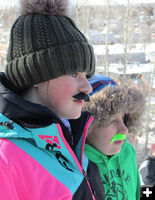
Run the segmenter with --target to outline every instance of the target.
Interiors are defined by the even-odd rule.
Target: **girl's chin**
[[[116,154],[120,153],[121,149],[122,148],[118,148],[120,149],[114,150],[113,151],[106,154],[106,155],[111,156],[115,155]]]
[[[76,113],[75,112],[72,116],[72,113],[69,117],[68,115],[68,118],[65,119],[78,119],[81,115],[81,111]]]

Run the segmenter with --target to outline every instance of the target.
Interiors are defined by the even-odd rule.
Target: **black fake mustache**
[[[84,100],[84,102],[89,102],[90,100],[89,95],[84,93],[80,93],[75,95],[72,97],[78,100]]]

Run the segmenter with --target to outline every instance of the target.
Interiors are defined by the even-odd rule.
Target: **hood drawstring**
[[[123,177],[121,168],[120,161],[119,157],[117,157],[118,162],[120,170],[120,175],[122,183],[123,189],[124,198],[125,198],[124,200],[126,200],[125,186],[124,185]]]
[[[105,188],[108,190],[104,192],[110,192],[110,191],[118,194],[117,191],[117,189],[120,191],[123,196],[123,200],[127,200],[128,199],[127,195],[127,191],[125,189],[125,183],[123,179],[124,174],[124,170],[121,169],[120,157],[120,153],[121,153],[122,153],[125,147],[124,144],[121,150],[121,152],[112,156],[109,157],[109,156],[103,154],[96,149],[92,146],[88,144],[86,144],[85,147],[85,153],[89,160],[90,160],[95,163],[98,167],[100,172],[100,175],[103,186],[103,188],[105,183]],[[118,177],[113,176],[113,171],[117,170],[118,176],[116,175]],[[120,188],[114,188],[118,185],[118,187],[122,186],[121,187],[121,192],[120,189]],[[117,199],[119,196],[120,195],[117,195]],[[112,165],[113,163],[113,167]],[[114,181],[113,179],[114,177]],[[116,181],[115,179],[116,177]],[[118,167],[115,167],[116,166]]]
[[[112,186],[110,178],[110,174],[108,166],[106,161],[102,156],[102,159],[104,162],[107,169],[108,179],[109,185],[111,189]]]
[[[126,197],[124,196],[126,196],[124,183],[123,178],[123,176],[121,168],[120,161],[119,157],[117,157],[119,167],[120,171],[120,175],[122,183],[124,197],[125,199],[123,200],[126,200]],[[102,157],[102,161],[103,160],[105,165],[107,169],[108,181],[110,188],[111,190],[112,186],[110,176],[109,168],[107,163],[105,159]]]

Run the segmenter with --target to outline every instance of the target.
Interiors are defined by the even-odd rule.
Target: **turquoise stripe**
[[[0,138],[33,138],[31,132],[27,131],[29,130],[24,129],[16,123],[14,121],[12,125],[13,127],[13,129],[9,129],[4,125],[0,125]],[[3,123],[7,123],[5,122],[9,123],[10,121],[10,119],[6,117],[2,114],[0,112],[0,122]]]
[[[67,150],[67,148],[64,143],[65,143],[65,138],[61,138],[57,125],[53,123],[53,124],[47,127],[42,128],[32,129],[30,130],[36,143],[38,147],[45,149],[46,149],[47,142],[48,143],[53,143],[54,140],[54,143],[59,144],[57,145],[59,146],[54,148],[54,152],[57,151],[61,152],[63,156],[64,156],[69,160],[72,162],[73,168],[77,169],[77,165],[71,154],[74,153],[72,152],[70,153],[68,148]],[[82,151],[80,150],[79,150],[80,152]],[[54,138],[55,136],[55,140]],[[47,140],[49,141],[46,141]]]
[[[27,153],[33,158],[37,161],[51,174],[57,179],[65,185],[71,192],[72,192],[73,196],[79,186],[83,180],[84,177],[78,169],[79,168],[73,168],[71,167],[73,167],[72,163],[69,163],[69,167],[71,168],[73,169],[73,172],[69,171],[63,167],[61,165],[57,160],[55,156],[55,153],[51,153],[50,151],[37,148],[32,144],[26,140],[20,139],[10,139],[10,140],[25,152]],[[88,161],[86,158],[84,164],[84,169],[86,170],[88,165]]]
[[[76,155],[79,162],[81,162],[81,156],[82,142],[82,137],[81,137],[76,147]]]
[[[69,152],[61,138],[57,127],[55,123],[47,127],[42,128],[30,129],[28,130],[24,129],[20,126],[14,122],[13,125],[13,129],[9,130],[4,125],[0,126],[0,137],[9,139],[11,141],[28,154],[38,162],[51,174],[57,179],[61,182],[74,194],[77,189],[83,180],[84,178],[79,169],[70,152]],[[69,160],[71,162],[67,163],[67,167],[73,170],[74,171],[70,171],[63,167],[58,161],[55,156],[57,152],[61,152],[63,156]],[[47,142],[53,142],[53,141],[59,144],[58,147],[54,147],[54,151],[46,150],[47,141],[45,140],[50,140]],[[0,121],[3,122],[8,122],[11,120],[7,118],[4,115],[0,114]],[[84,170],[86,171],[88,164],[88,160],[85,156],[84,158],[83,165]],[[79,152],[81,152],[81,149],[78,149]],[[80,143],[78,146],[81,147]],[[79,157],[80,159],[80,155],[79,153]]]

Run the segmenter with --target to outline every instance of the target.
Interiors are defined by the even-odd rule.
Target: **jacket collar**
[[[63,134],[60,124],[56,123],[52,123],[51,125],[45,127],[31,128],[24,128],[15,122],[12,121],[2,114],[0,114],[0,138],[15,139],[29,139],[35,143],[37,147],[41,148],[42,149],[49,149],[62,151],[60,150],[64,148],[65,147],[63,147],[65,143],[67,143]]]

